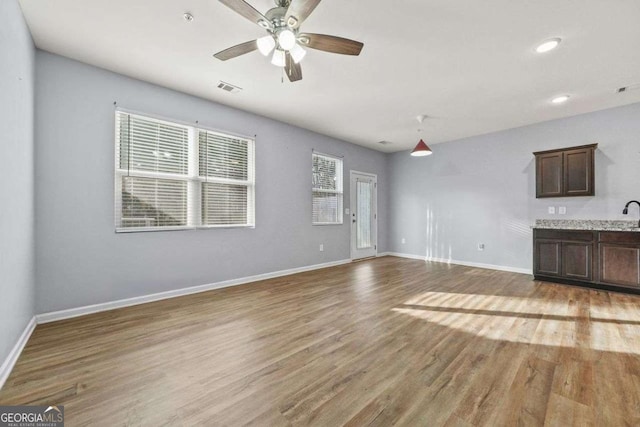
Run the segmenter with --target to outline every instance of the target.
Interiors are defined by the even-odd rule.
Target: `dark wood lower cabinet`
[[[534,229],[534,274],[537,279],[588,286],[603,287],[610,289],[640,293],[640,232],[605,232]]]
[[[553,276],[559,276],[561,273],[561,266],[560,262],[561,258],[562,243],[557,241],[538,240],[540,241],[536,241],[535,249],[536,257],[535,255],[536,263],[535,270],[541,274]]]
[[[623,233],[601,232],[599,236],[599,258],[600,282],[607,284],[621,285],[640,290],[640,233]]]
[[[640,247],[622,246],[607,244],[600,244],[600,281],[609,284],[630,286],[640,288]]]
[[[562,242],[562,276],[567,278],[591,282],[593,278],[593,243],[571,242]]]

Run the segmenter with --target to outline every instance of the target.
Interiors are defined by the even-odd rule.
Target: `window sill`
[[[151,232],[174,231],[192,231],[199,230],[222,229],[255,229],[255,225],[218,225],[214,226],[199,226],[195,227],[191,226],[179,227],[160,227],[152,228],[146,227],[142,228],[138,227],[122,228],[116,228],[115,231],[116,234],[140,233]]]

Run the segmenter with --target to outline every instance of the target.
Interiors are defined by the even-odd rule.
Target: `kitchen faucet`
[[[633,201],[629,201],[625,206],[624,211],[623,209],[623,214],[626,215],[628,214],[628,208],[630,204],[635,203],[640,207],[640,202],[635,200],[631,200]],[[639,228],[640,226],[640,220],[638,226]]]

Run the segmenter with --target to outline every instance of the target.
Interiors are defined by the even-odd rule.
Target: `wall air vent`
[[[223,81],[219,81],[217,85],[217,87],[225,91],[232,93],[237,93],[239,92],[243,89],[239,87]]]
[[[617,90],[618,93],[623,93],[638,90],[640,90],[640,84],[633,84],[635,85],[625,86],[627,87],[622,87],[618,89]]]

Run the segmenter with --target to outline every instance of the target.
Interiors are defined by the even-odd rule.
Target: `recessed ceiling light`
[[[557,48],[561,41],[561,39],[559,38],[554,38],[545,41],[536,48],[536,52],[541,53],[545,53]]]
[[[553,98],[551,101],[554,104],[560,104],[564,103],[569,100],[570,96],[568,95],[564,95]]]

